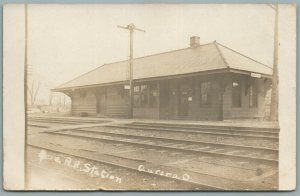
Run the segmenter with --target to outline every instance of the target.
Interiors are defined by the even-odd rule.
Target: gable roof
[[[166,76],[173,76],[175,75],[209,71],[226,69],[226,68],[258,73],[266,75],[272,75],[272,68],[269,67],[235,51],[227,47],[216,42],[212,42],[212,43],[201,45],[195,48],[186,48],[163,53],[156,54],[138,58],[135,58],[133,62],[133,80],[139,79],[152,78]],[[130,61],[126,60],[103,65],[74,79],[59,86],[54,89],[58,91],[65,89],[111,83],[127,81],[127,69]]]

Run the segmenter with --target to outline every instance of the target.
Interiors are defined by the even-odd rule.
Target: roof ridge
[[[217,49],[219,53],[225,64],[227,68],[231,68],[230,67],[222,52],[219,47],[217,42],[216,41],[216,40],[213,42]]]
[[[239,52],[233,49],[218,42],[216,42],[216,45],[219,45],[236,53],[249,59],[268,68],[273,69],[273,68],[258,61],[254,59]]]
[[[190,47],[186,47],[184,48],[176,49],[174,50],[166,51],[158,53],[151,54],[147,55],[134,58],[133,59],[133,60],[138,59],[145,58],[147,57],[159,55],[169,53],[175,52],[188,49],[192,48]],[[105,63],[102,65],[108,65],[116,63],[124,62],[129,60],[129,59],[127,60],[122,60],[109,63]],[[204,44],[198,46],[202,47],[200,46],[205,46],[211,44],[215,43],[213,42],[211,42]]]
[[[189,49],[192,47],[187,47],[183,48],[172,50],[162,52],[158,53],[151,54],[139,57],[133,58],[133,60],[137,59],[146,58],[152,56],[160,55],[163,54],[175,52],[183,50]],[[122,62],[125,61],[129,61],[127,60],[120,60],[122,61],[111,62],[113,63],[103,64],[106,65]],[[213,44],[215,42],[210,42],[205,44],[199,45],[199,47],[209,45],[209,44]]]
[[[182,50],[188,49],[190,47],[185,47],[187,48],[183,48],[169,51],[162,52],[160,53],[156,53],[144,56],[133,58],[133,60],[144,58],[152,56],[160,55],[163,54],[170,53]],[[108,63],[104,63],[103,66],[111,65],[112,64],[124,62],[129,61],[129,59],[125,60],[121,60]]]

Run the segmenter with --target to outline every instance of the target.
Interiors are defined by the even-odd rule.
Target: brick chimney
[[[192,36],[191,38],[190,36],[190,46],[191,48],[195,48],[199,46],[200,44],[200,37],[196,36]]]

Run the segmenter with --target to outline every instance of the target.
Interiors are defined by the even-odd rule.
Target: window
[[[235,107],[241,107],[241,82],[238,80],[234,80],[232,84],[232,106]]]
[[[201,82],[200,85],[200,106],[211,106],[211,82],[207,81],[203,82]]]
[[[134,86],[134,93],[135,93],[140,91],[140,86]]]
[[[157,85],[155,84],[145,85],[147,84],[141,84],[143,85],[138,85],[134,87],[134,106],[137,107],[157,107],[158,103],[158,92]]]
[[[140,86],[134,86],[134,106],[138,107],[139,105],[140,107]]]
[[[253,84],[250,84],[249,89],[249,106],[252,107],[257,107],[258,103],[257,89],[255,84],[251,83]]]
[[[141,105],[141,106],[145,106],[148,105],[148,86],[146,85],[141,85],[140,99]]]

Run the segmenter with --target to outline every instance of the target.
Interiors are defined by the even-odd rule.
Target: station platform
[[[254,119],[236,119],[232,120],[214,121],[204,121],[182,120],[172,120],[150,119],[146,119],[136,118],[132,119],[116,118],[94,117],[84,117],[72,116],[68,116],[65,114],[61,114],[57,113],[59,114],[32,114],[28,115],[28,118],[47,118],[52,119],[50,118],[61,119],[67,119],[91,121],[101,121],[117,123],[131,123],[135,122],[144,123],[161,123],[175,125],[173,124],[180,125],[197,125],[210,126],[231,127],[256,128],[260,128],[279,129],[279,123],[270,121]]]

